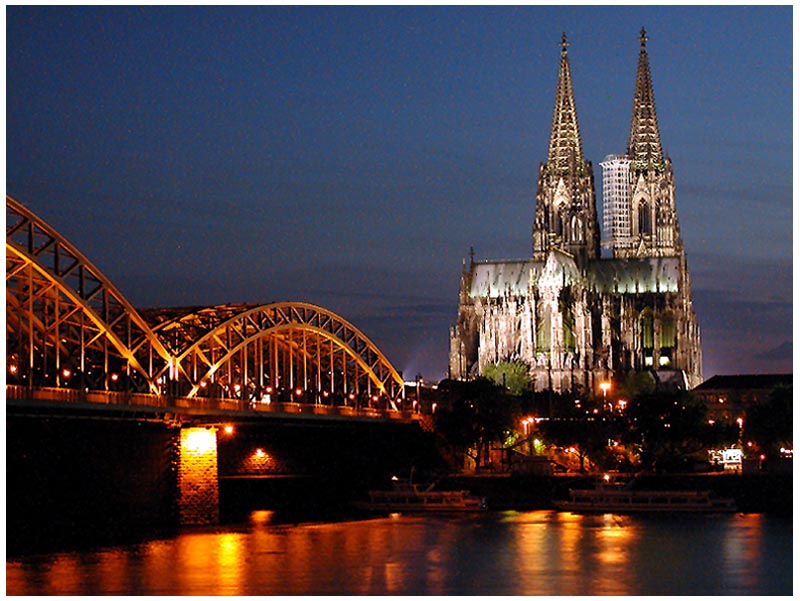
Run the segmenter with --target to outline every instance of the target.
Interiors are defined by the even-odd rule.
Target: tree
[[[488,464],[491,445],[506,438],[506,434],[520,417],[519,400],[507,394],[502,388],[487,378],[481,377],[467,382],[448,381],[443,392],[449,396],[448,402],[443,402],[441,408],[435,413],[435,429],[449,444],[459,449],[473,459],[477,467]]]
[[[603,414],[592,412],[593,406],[585,399],[573,399],[569,403],[563,402],[558,403],[557,409],[549,419],[541,421],[538,425],[539,430],[545,440],[549,443],[557,446],[574,448],[578,456],[581,473],[585,471],[587,459],[591,459],[594,463],[599,463],[601,458],[605,455],[611,433],[611,424]]]
[[[778,386],[771,391],[765,403],[753,406],[747,413],[744,425],[746,436],[754,441],[762,452],[771,457],[779,457],[779,448],[792,448],[793,439],[792,430],[792,386]]]
[[[656,383],[653,375],[649,372],[645,372],[629,371],[624,380],[619,384],[617,394],[622,397],[630,399],[645,394],[651,394],[655,392],[656,388]]]
[[[524,363],[520,361],[504,361],[486,367],[483,371],[484,376],[499,386],[504,386],[511,395],[520,396],[530,389],[531,383],[528,366]]]
[[[632,398],[625,411],[626,428],[623,434],[623,441],[638,446],[642,465],[647,469],[662,469],[673,471],[684,468],[690,457],[705,449],[710,435],[714,434],[706,420],[706,409],[704,404],[686,392],[664,392],[655,391],[640,393]]]

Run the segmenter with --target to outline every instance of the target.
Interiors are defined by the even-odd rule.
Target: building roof
[[[677,292],[680,273],[680,260],[676,257],[647,257],[645,258],[611,259],[600,259],[589,263],[589,285],[599,291],[604,292],[633,294],[647,292]]]
[[[489,297],[494,298],[506,295],[515,296],[526,296],[531,276],[538,277],[544,266],[543,262],[528,260],[526,261],[497,261],[477,263],[473,265],[470,292],[470,297]]]
[[[716,375],[701,384],[692,390],[694,391],[713,390],[728,390],[732,389],[745,390],[756,389],[769,390],[779,385],[788,386],[792,386],[793,374],[747,374],[745,375]]]
[[[677,292],[680,273],[680,261],[676,256],[655,258],[601,259],[588,262],[581,284],[588,288],[601,293],[630,294],[653,292]],[[555,278],[554,270],[563,273],[565,285],[576,281],[577,266],[571,256],[562,252],[551,251],[547,262],[529,260],[507,261],[487,261],[473,264],[470,297],[527,296],[529,283],[536,285],[543,275],[551,279]]]

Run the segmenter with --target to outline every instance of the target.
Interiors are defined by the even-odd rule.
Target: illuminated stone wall
[[[527,364],[535,390],[596,392],[599,382],[624,375],[630,371],[653,371],[661,378],[680,374],[689,389],[702,383],[702,360],[699,329],[691,300],[691,286],[685,257],[624,259],[600,259],[581,264],[567,253],[553,249],[544,262],[533,261],[472,263],[464,268],[457,323],[451,331],[450,377],[464,379],[481,375],[487,366],[506,361],[519,361]]]
[[[194,525],[215,524],[219,522],[219,500],[218,461],[216,432],[215,428],[182,428],[180,436],[180,452],[178,466],[179,512],[181,524]]]

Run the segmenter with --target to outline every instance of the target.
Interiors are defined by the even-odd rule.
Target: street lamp
[[[414,407],[415,411],[420,411],[421,407],[420,389],[422,380],[423,379],[421,373],[417,373],[415,377],[416,387],[416,402],[414,403]]]
[[[739,448],[742,448],[743,436],[743,421],[744,421],[742,417],[738,417],[736,421],[737,425],[738,423],[739,433],[738,442]]]
[[[533,417],[528,417],[524,419],[523,418],[522,423],[524,432],[524,436],[528,442],[529,451],[529,455],[533,455],[533,445],[530,438],[531,433],[530,428],[531,424],[535,421]]]
[[[607,400],[606,402],[607,393],[611,386],[611,382],[605,381],[600,383],[600,387],[603,393],[603,397],[604,401],[603,400],[604,409],[608,408],[607,407]]]
[[[532,422],[533,424],[534,418],[530,417],[528,417],[524,419],[523,418],[522,423],[525,437],[529,435],[529,427]]]

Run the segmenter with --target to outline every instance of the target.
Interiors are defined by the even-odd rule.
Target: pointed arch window
[[[576,348],[575,321],[573,299],[572,292],[570,287],[565,287],[560,291],[558,302],[558,308],[561,318],[563,348],[564,352],[574,352]]]
[[[574,214],[571,219],[571,223],[570,227],[571,231],[571,241],[575,243],[583,243],[583,238],[582,221],[580,217]]]
[[[576,349],[575,322],[573,310],[571,304],[565,304],[562,308],[561,312],[562,316],[562,322],[564,346],[565,352],[574,352]]]
[[[673,355],[677,344],[677,336],[676,321],[672,312],[668,310],[661,318],[659,332],[659,364],[662,366],[669,366],[674,359]]]
[[[640,313],[639,320],[639,336],[640,347],[642,350],[645,367],[653,367],[654,333],[654,317],[652,309],[646,308]]]
[[[542,309],[539,313],[539,318],[536,325],[536,344],[537,352],[544,353],[549,353],[552,345],[552,313],[549,304],[543,304]]]
[[[638,226],[640,234],[652,234],[652,229],[651,217],[648,204],[645,202],[640,202],[638,209]]]

